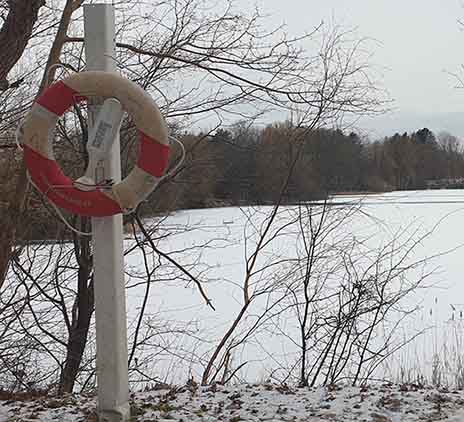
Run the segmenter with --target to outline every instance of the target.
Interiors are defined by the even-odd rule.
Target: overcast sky
[[[379,43],[372,43],[373,57],[372,62],[376,70],[381,70],[383,85],[388,91],[403,120],[409,115],[423,115],[433,119],[443,113],[449,118],[449,113],[464,111],[464,90],[456,89],[456,81],[446,72],[458,72],[464,61],[464,31],[457,21],[464,20],[464,0],[294,0],[257,0],[256,3],[263,12],[272,13],[274,22],[285,22],[288,26],[288,33],[296,33],[311,29],[322,20],[329,21],[334,19],[348,28],[356,27],[360,35],[376,39]],[[379,126],[386,125],[383,120],[378,118]],[[462,121],[462,134],[464,134],[464,121]],[[420,124],[416,119],[411,125]]]

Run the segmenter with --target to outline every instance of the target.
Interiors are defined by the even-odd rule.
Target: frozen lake
[[[419,306],[420,310],[404,321],[397,333],[403,340],[427,328],[427,332],[388,360],[379,375],[412,380],[421,374],[431,379],[432,362],[439,366],[443,360],[455,365],[461,337],[464,305],[464,286],[461,267],[464,260],[463,240],[460,229],[464,215],[464,191],[457,190],[396,192],[377,195],[336,197],[336,204],[362,202],[360,212],[350,219],[348,224],[338,229],[345,233],[353,233],[365,239],[371,248],[375,248],[396,237],[407,238],[410,234],[417,238],[425,236],[415,248],[412,261],[427,259],[425,268],[416,269],[409,277],[420,277],[423,271],[432,272],[425,281],[428,288],[417,292],[405,302],[410,307]],[[148,314],[172,324],[180,322],[194,331],[184,337],[178,333],[169,341],[175,341],[187,361],[188,352],[192,352],[192,362],[203,360],[229,326],[243,302],[243,282],[246,272],[246,259],[250,254],[256,234],[250,226],[250,215],[256,221],[263,221],[272,209],[263,207],[258,209],[246,208],[229,208],[194,210],[178,212],[161,223],[159,232],[171,235],[160,242],[160,249],[170,253],[204,282],[204,286],[216,309],[209,309],[192,283],[166,276],[165,281],[154,283],[149,294]],[[297,349],[291,338],[296,334],[296,327],[290,320],[281,317],[278,324],[264,323],[251,340],[235,349],[235,362],[248,362],[239,373],[242,378],[252,381],[266,379],[281,367],[291,366]],[[273,261],[291,259],[295,246],[295,228],[290,224],[279,236],[267,245],[259,261],[258,268],[263,269]],[[191,372],[197,379],[201,372],[201,364],[176,363],[170,356],[166,361],[157,361],[154,370],[163,372],[167,378],[183,378]],[[132,316],[139,309],[143,299],[143,288],[129,289],[128,311]],[[265,303],[259,300],[249,309],[250,317],[238,331],[243,332],[255,321]],[[140,254],[134,253],[127,258],[128,266],[140,269],[142,263]],[[262,271],[258,283],[283,269],[283,264]],[[442,368],[441,374],[452,376],[453,368]],[[287,212],[292,206],[282,210],[282,222],[289,218]],[[196,334],[209,342],[194,341]]]
[[[245,285],[253,299],[225,345],[233,345],[230,355],[221,354],[237,381],[261,381],[266,380],[294,382],[298,376],[299,336],[297,306],[301,307],[301,292],[294,294],[301,287],[304,244],[302,234],[311,228],[308,222],[300,224],[298,206],[282,207],[267,232],[266,225],[272,212],[272,207],[220,208],[182,211],[162,219],[154,219],[145,223],[159,252],[155,253],[138,231],[139,248],[134,238],[126,240],[127,304],[130,354],[141,308],[145,310],[131,364],[131,379],[135,387],[143,386],[148,380],[181,383],[192,376],[199,381],[212,353],[243,307]],[[461,354],[464,338],[464,285],[461,268],[464,262],[461,229],[464,212],[464,190],[444,190],[440,191],[400,192],[364,196],[341,196],[334,199],[329,208],[328,230],[315,267],[317,271],[309,283],[312,292],[323,285],[324,298],[312,304],[317,311],[311,317],[317,329],[307,337],[313,349],[309,355],[309,364],[317,365],[326,342],[325,330],[337,317],[338,302],[353,287],[357,277],[368,280],[372,271],[384,278],[388,267],[398,268],[398,258],[387,253],[390,248],[407,249],[415,241],[415,248],[400,264],[406,266],[421,262],[394,279],[389,286],[391,291],[425,277],[422,287],[400,303],[402,309],[418,309],[401,321],[392,339],[392,348],[421,332],[426,331],[376,368],[371,376],[398,381],[416,381],[423,377],[429,382],[464,385],[464,358]],[[41,280],[31,293],[34,307],[46,331],[65,342],[67,334],[60,308],[50,306],[42,291],[57,298],[57,284],[71,298],[76,273],[70,273],[75,256],[68,245],[43,246],[31,245],[21,259],[22,264],[41,275]],[[23,321],[38,338],[43,338],[50,352],[36,351],[23,359],[26,372],[45,367],[48,361],[51,373],[56,370],[56,361],[62,361],[64,349],[37,327],[33,318],[26,311]],[[376,325],[372,353],[383,353],[382,342],[403,315],[394,306],[385,322]],[[79,382],[93,375],[94,334],[92,330],[86,357],[88,364]],[[199,281],[215,309],[208,307],[190,275]],[[381,265],[367,269],[380,248],[384,251]],[[362,331],[371,316],[350,327],[351,332]],[[252,254],[263,231],[266,235],[255,261]],[[360,355],[359,343],[352,342],[354,364]],[[50,251],[61,259],[58,267],[50,257]],[[315,207],[313,226],[319,221],[320,215]],[[343,371],[352,376],[351,362]],[[350,310],[350,300],[342,306]],[[170,262],[161,254],[169,254]],[[152,281],[147,284],[147,273]]]

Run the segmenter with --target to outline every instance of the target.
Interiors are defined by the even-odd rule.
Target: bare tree
[[[413,338],[399,339],[397,329],[418,307],[408,306],[405,299],[424,287],[433,270],[426,270],[427,259],[414,259],[414,253],[418,246],[432,232],[420,233],[419,228],[408,227],[393,233],[389,239],[374,243],[368,238],[356,234],[351,228],[364,219],[362,205],[358,203],[348,206],[325,202],[319,205],[309,204],[296,207],[294,212],[298,215],[299,234],[296,247],[297,259],[287,269],[292,274],[288,279],[288,310],[296,319],[295,329],[287,331],[284,335],[292,338],[299,351],[295,363],[288,373],[284,374],[285,379],[291,377],[294,369],[298,369],[297,382],[302,386],[326,385],[349,379],[353,385],[368,381],[385,360]]]

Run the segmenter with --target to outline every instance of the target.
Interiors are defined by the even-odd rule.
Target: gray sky
[[[322,20],[327,21],[334,20],[347,28],[356,27],[359,35],[376,39],[379,43],[371,43],[373,53],[372,64],[381,75],[383,85],[388,91],[398,112],[387,118],[376,119],[365,124],[379,129],[379,133],[389,131],[383,126],[394,125],[396,115],[402,126],[397,130],[407,130],[409,115],[415,115],[409,125],[416,125],[421,123],[420,115],[426,115],[429,123],[436,131],[446,129],[440,122],[445,114],[447,119],[456,118],[463,122],[460,135],[464,135],[464,116],[454,112],[464,112],[464,90],[456,89],[456,80],[446,72],[458,72],[464,61],[464,32],[457,19],[464,19],[464,0],[295,0],[257,0],[256,3],[262,11],[272,14],[274,23],[286,22],[288,33],[299,33],[314,27]],[[454,122],[449,130],[454,130],[458,123]]]

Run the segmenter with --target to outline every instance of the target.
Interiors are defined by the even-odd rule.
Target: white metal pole
[[[92,218],[92,224],[94,247],[93,257],[94,261],[94,279],[97,351],[98,406],[100,421],[105,422],[128,421],[130,417],[127,358],[127,337],[125,295],[123,264],[123,240],[122,215],[112,217]],[[84,6],[85,51],[88,70],[116,71],[114,58],[115,52],[115,15],[113,6],[109,4],[90,4]],[[105,173],[104,178],[118,182],[121,178],[119,133],[117,133],[112,149],[104,164]],[[96,121],[97,106],[89,114],[89,121]]]

